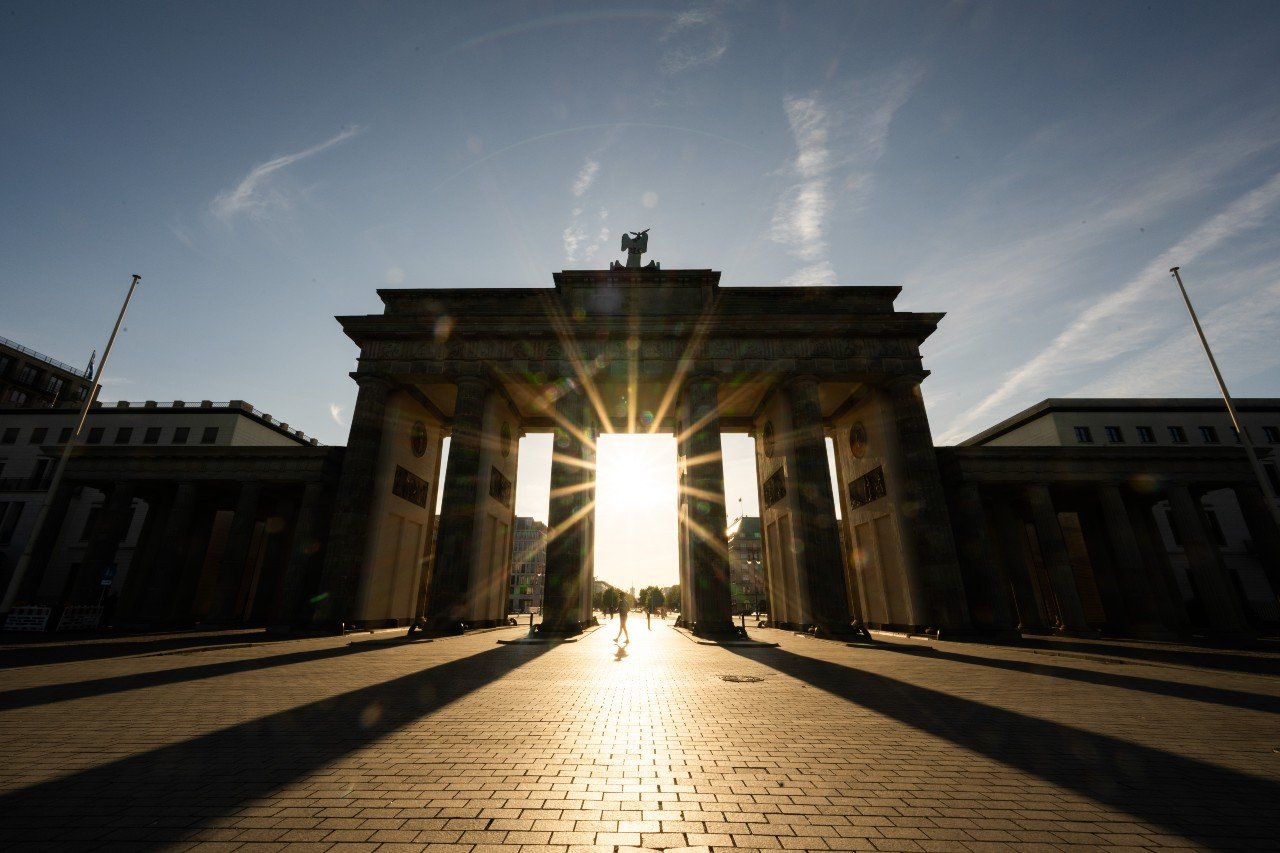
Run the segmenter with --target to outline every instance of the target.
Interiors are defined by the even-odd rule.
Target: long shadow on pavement
[[[509,645],[267,716],[0,796],[0,835],[6,842],[52,842],[58,850],[87,849],[111,842],[136,850],[156,849],[181,841],[213,819],[232,815],[255,800],[390,735],[535,659],[551,647]]]
[[[198,647],[266,645],[293,641],[299,637],[264,630],[249,630],[170,632],[152,635],[126,635],[96,634],[82,635],[73,640],[59,639],[51,642],[50,636],[62,637],[66,635],[38,635],[24,636],[13,633],[4,634],[0,654],[0,669],[25,667],[138,655],[154,654]]]
[[[93,696],[166,685],[307,662],[342,657],[352,654],[396,648],[407,642],[402,634],[383,640],[363,640],[343,646],[284,653],[266,657],[210,663],[89,680],[0,691],[0,712]]]
[[[1280,697],[1214,687],[1108,672],[1099,672],[1043,663],[997,659],[935,647],[912,647],[880,642],[875,649],[914,656],[955,662],[1124,689],[1207,703],[1280,714]],[[0,696],[0,707],[3,707],[3,696]]]
[[[853,703],[1124,812],[1213,849],[1263,849],[1280,836],[1280,783],[1083,729],[1055,723],[853,668],[776,649],[751,649],[726,647],[728,651],[771,667]],[[1258,760],[1271,762],[1268,754]]]
[[[999,645],[1006,648],[1026,650],[1032,649],[1054,653],[1063,652],[1077,654],[1112,656],[1168,665],[1189,666],[1207,669],[1280,676],[1280,643],[1259,643],[1246,650],[1225,646],[1220,647],[1204,642],[1197,646],[1185,645],[1169,648],[1103,640],[1071,640],[1060,638],[1041,638],[1025,634],[1019,641]]]

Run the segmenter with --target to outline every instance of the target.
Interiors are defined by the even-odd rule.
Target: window
[[[217,427],[205,427],[201,439],[201,444],[212,444],[216,442],[219,430]]]
[[[1177,426],[1169,426],[1170,439],[1174,444],[1187,443],[1187,437],[1184,428]]]
[[[7,374],[8,371],[13,362],[12,358],[0,354],[0,375]]]
[[[25,365],[19,373],[18,377],[18,381],[30,385],[36,385],[41,371],[33,365]]]
[[[33,429],[29,438],[29,444],[42,444],[46,439],[49,428],[43,427]]]
[[[65,385],[65,380],[60,378],[51,376],[48,381],[46,388],[49,393],[56,397],[60,395]]]
[[[1105,429],[1108,442],[1113,444],[1124,443],[1124,439],[1122,431],[1119,426],[1106,426]]]
[[[145,431],[143,441],[144,444],[158,444],[161,432],[161,427],[148,427]]]
[[[67,444],[70,440],[72,435],[73,429],[72,427],[64,427],[60,432],[58,443],[61,444]]]
[[[1216,428],[1212,426],[1200,426],[1198,429],[1203,442],[1207,444],[1216,444],[1220,443]]]
[[[9,397],[9,401],[18,405],[24,405],[27,401],[29,396],[27,393],[15,388],[10,391]]]
[[[1155,443],[1156,439],[1152,427],[1148,426],[1138,426],[1136,429],[1140,443],[1147,444]]]
[[[102,442],[105,430],[101,427],[94,427],[89,430],[87,441],[88,444],[99,444]]]
[[[15,427],[9,427],[11,428],[6,428],[0,436],[0,444],[16,444],[19,432],[19,428]]]
[[[1264,426],[1263,429],[1264,438],[1267,443],[1275,444],[1280,443],[1280,427],[1272,426]]]
[[[187,444],[190,428],[188,427],[177,427],[174,431],[172,442],[174,444]]]
[[[1076,426],[1074,429],[1075,436],[1078,443],[1093,443],[1093,440],[1090,427],[1084,426]]]
[[[132,437],[133,429],[132,427],[122,427],[117,429],[115,440],[115,444],[126,444],[130,443]]]

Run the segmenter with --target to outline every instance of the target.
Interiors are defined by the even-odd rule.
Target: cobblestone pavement
[[[0,649],[0,765],[0,847],[265,850],[298,848],[568,851],[572,849],[707,848],[881,850],[1053,850],[1074,847],[1280,849],[1280,687],[1274,654],[1182,653],[1155,645],[1053,644],[1031,649],[883,637],[874,647],[853,646],[768,630],[752,632],[778,648],[702,646],[657,620],[652,630],[633,617],[629,647],[615,647],[611,623],[569,644],[508,646],[524,629],[504,629],[422,643],[382,634],[122,653],[122,643],[62,663],[23,662],[21,649]]]

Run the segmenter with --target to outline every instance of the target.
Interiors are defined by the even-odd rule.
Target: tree
[[[681,597],[679,585],[674,585],[664,589],[664,596],[667,607],[674,610],[681,610]]]

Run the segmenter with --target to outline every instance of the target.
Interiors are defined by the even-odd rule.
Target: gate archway
[[[501,590],[509,569],[519,435],[540,430],[554,433],[543,631],[576,634],[590,618],[594,541],[594,454],[596,438],[606,432],[667,432],[676,436],[680,503],[680,576],[685,622],[700,636],[732,634],[721,432],[740,431],[753,435],[772,617],[780,625],[840,634],[856,619],[881,627],[967,629],[969,620],[919,382],[925,378],[919,348],[943,315],[895,311],[898,287],[721,287],[719,271],[617,267],[609,270],[555,272],[553,288],[380,290],[384,313],[337,318],[361,352],[353,377],[360,386],[335,511],[316,621],[387,625],[421,616],[432,630],[497,623],[504,616]],[[844,532],[838,530],[824,440],[834,437]],[[431,514],[443,466],[445,491],[438,519]],[[403,594],[405,571],[416,576],[416,597]],[[441,459],[441,441],[451,434],[448,460]]]

